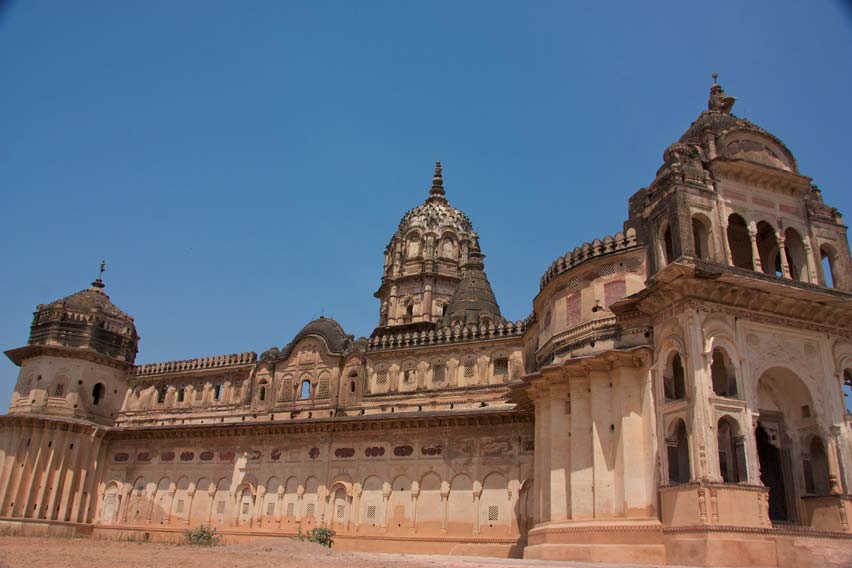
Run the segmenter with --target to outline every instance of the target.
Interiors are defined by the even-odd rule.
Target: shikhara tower
[[[844,565],[852,560],[852,420],[844,407],[843,386],[852,384],[852,269],[845,225],[777,136],[731,113],[735,102],[714,79],[707,108],[666,152],[651,184],[632,195],[622,231],[578,246],[555,261],[542,276],[531,314],[524,322],[504,319],[485,272],[484,255],[471,220],[448,202],[440,162],[425,201],[405,214],[386,249],[379,289],[379,323],[369,336],[357,339],[329,317],[310,322],[286,344],[263,351],[136,365],[138,337],[133,319],[111,303],[100,276],[90,288],[36,309],[27,346],[5,352],[21,369],[8,415],[0,417],[0,526],[30,533],[173,539],[187,526],[212,523],[229,538],[296,534],[321,525],[337,530],[336,546],[346,548],[667,564],[761,566]]]

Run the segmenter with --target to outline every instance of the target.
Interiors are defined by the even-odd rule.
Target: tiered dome
[[[56,345],[90,350],[132,364],[138,350],[138,337],[133,318],[114,305],[104,290],[105,285],[100,277],[92,283],[91,287],[45,305],[39,305],[35,312],[28,344],[33,345]]]
[[[443,188],[442,167],[440,162],[436,162],[432,188],[429,196],[424,203],[406,212],[399,224],[397,235],[406,235],[410,229],[415,228],[437,232],[444,229],[449,229],[463,235],[475,233],[470,219],[463,212],[451,206],[445,196],[445,192]]]

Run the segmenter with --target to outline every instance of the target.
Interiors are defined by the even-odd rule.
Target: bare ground
[[[477,568],[540,568],[546,566],[565,568],[629,568],[625,565],[537,561],[509,559],[344,552],[334,551],[316,544],[286,540],[253,542],[215,547],[204,547],[158,543],[126,542],[99,540],[0,536],[0,568],[263,568]]]

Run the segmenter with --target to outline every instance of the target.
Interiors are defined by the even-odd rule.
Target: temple
[[[707,108],[667,150],[650,184],[629,198],[627,219],[619,231],[572,248],[545,270],[529,316],[515,322],[504,317],[487,276],[478,234],[468,216],[450,204],[439,162],[424,201],[403,215],[384,252],[375,329],[357,340],[330,317],[309,322],[285,345],[261,351],[136,365],[139,337],[132,317],[115,306],[101,276],[88,288],[35,309],[28,344],[5,353],[21,369],[7,415],[0,417],[0,531],[118,539],[179,540],[186,527],[213,525],[229,540],[286,537],[321,526],[336,530],[336,546],[346,549],[703,566],[842,566],[852,562],[852,422],[843,394],[852,384],[852,268],[845,224],[777,136],[731,113],[735,102],[714,79]]]

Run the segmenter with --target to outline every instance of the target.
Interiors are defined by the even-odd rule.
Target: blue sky
[[[29,2],[6,2],[0,13],[0,192],[0,237],[4,258],[0,288],[0,348],[25,345],[34,307],[87,287],[105,257],[107,291],[118,306],[134,316],[141,337],[139,363],[281,347],[308,321],[324,312],[357,336],[368,335],[378,320],[378,305],[372,294],[379,285],[383,250],[404,212],[426,197],[435,160],[442,160],[449,200],[469,215],[481,236],[487,271],[506,317],[527,317],[542,273],[554,258],[584,241],[619,231],[630,194],[653,179],[663,152],[705,107],[712,71],[737,102],[734,111],[780,136],[797,156],[801,171],[821,186],[825,200],[852,215],[848,176],[851,90],[852,21],[846,4],[835,2],[592,3],[412,2]],[[4,358],[0,364],[0,408],[6,408],[18,368]]]

